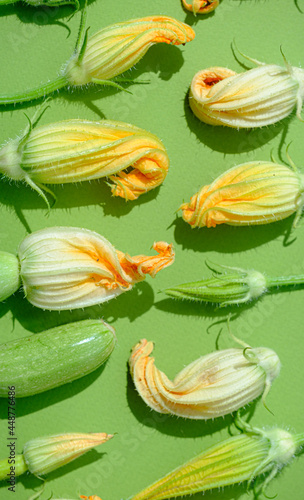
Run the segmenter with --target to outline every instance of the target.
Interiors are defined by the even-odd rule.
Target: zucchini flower
[[[130,500],[160,500],[189,495],[213,489],[217,489],[246,481],[250,487],[258,476],[265,475],[264,479],[258,488],[258,492],[264,492],[268,484],[284,467],[290,463],[295,456],[301,452],[301,448],[304,444],[304,434],[292,434],[281,428],[275,428],[267,430],[252,428],[247,424],[243,423],[244,432],[219,443],[203,452],[168,474],[161,479],[134,496]]]
[[[190,106],[194,114],[202,121],[211,125],[220,125],[235,128],[254,128],[269,125],[284,119],[296,108],[298,118],[300,118],[304,95],[304,69],[293,67],[286,63],[286,67],[266,64],[250,59],[259,66],[240,74],[229,69],[220,67],[212,67],[198,72],[192,80],[189,97]]]
[[[223,306],[246,303],[259,298],[265,293],[271,293],[283,287],[289,287],[304,284],[304,275],[298,275],[274,277],[269,277],[256,270],[247,270],[235,267],[216,265],[212,264],[213,267],[209,266],[214,273],[212,277],[198,281],[179,285],[169,288],[163,291],[169,296],[178,299],[186,299],[197,302],[209,302],[218,304]]]
[[[26,443],[23,450],[23,454],[16,455],[14,467],[15,467],[15,475],[20,475],[28,471],[38,477],[45,475],[77,458],[94,447],[104,443],[114,436],[103,433],[69,433],[65,434],[33,439]],[[0,481],[8,478],[11,467],[7,459],[0,461]],[[12,442],[11,446],[15,449],[15,442]]]
[[[107,301],[131,289],[133,285],[145,279],[146,273],[154,277],[159,271],[173,263],[174,259],[174,252],[171,245],[164,242],[153,243],[153,248],[159,255],[151,256],[140,255],[132,257],[114,248],[109,241],[93,231],[78,228],[64,227],[55,227],[41,230],[29,235],[24,239],[19,248],[20,274],[26,298],[37,307],[50,310],[66,310],[86,307]]]
[[[143,339],[133,349],[129,361],[131,375],[138,393],[148,406],[157,412],[175,415],[191,419],[201,419],[205,420],[227,415],[244,406],[263,394],[263,400],[270,389],[273,380],[280,374],[280,360],[275,352],[267,348],[262,347],[252,349],[249,345],[244,348],[222,350],[201,357],[184,368],[172,381],[162,372],[155,367],[154,358],[150,356],[153,350],[153,343]]]
[[[194,13],[194,15],[199,14],[207,14],[213,11],[219,4],[219,0],[192,0],[188,1],[186,0],[182,0],[183,5],[185,9],[189,11]]]
[[[180,208],[183,213],[183,219],[190,224],[192,228],[199,227],[205,227],[209,228],[224,223],[237,226],[266,224],[284,219],[295,213],[294,226],[300,217],[304,202],[304,175],[287,167],[271,162],[255,161],[235,166],[218,177],[212,184],[202,187],[191,199],[189,203],[182,204]]]
[[[167,175],[169,164],[169,159],[162,143],[157,137],[144,130],[128,124],[114,121],[93,121],[78,119],[72,119],[35,128],[31,125],[27,128],[22,137],[10,141],[0,149],[0,172],[9,178],[18,181],[24,181],[39,193],[48,205],[48,201],[43,191],[45,184],[58,184],[85,181],[109,176],[112,181],[111,189],[114,196],[119,196],[129,200],[135,200],[142,194],[160,185]],[[130,171],[125,172],[129,167],[133,167]]]
[[[166,16],[153,16],[117,23],[101,30],[91,37],[88,37],[88,29],[83,37],[84,29],[85,15],[83,11],[78,40],[73,55],[59,75],[55,80],[30,90],[13,95],[0,95],[0,105],[25,102],[41,98],[53,93],[61,88],[73,86],[82,86],[90,83],[102,85],[110,85],[123,90],[119,84],[111,80],[134,66],[145,54],[151,46],[157,43],[163,43],[175,45],[182,45],[194,39],[195,34],[191,27],[173,18]]]

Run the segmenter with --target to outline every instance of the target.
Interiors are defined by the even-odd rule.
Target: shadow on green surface
[[[64,466],[52,472],[46,476],[46,482],[48,483],[74,471],[85,466],[90,465],[99,460],[107,453],[103,452],[99,452],[95,450],[91,450],[82,456],[78,458],[71,463]],[[39,491],[43,483],[43,482],[33,475],[31,474],[25,474],[19,477],[17,481],[23,484],[24,488]],[[0,484],[0,488],[4,486],[2,482]],[[7,489],[7,484],[4,483],[4,484]],[[50,500],[50,496],[46,498]],[[41,498],[45,498],[43,495]]]
[[[134,95],[129,98],[140,102],[149,97],[149,85],[153,86],[157,85],[157,79],[168,81],[176,73],[178,73],[184,62],[184,58],[181,49],[178,47],[166,44],[157,44],[150,48],[148,52],[133,68],[117,77],[117,79],[123,79],[119,83],[132,94],[132,87],[134,91]],[[53,93],[53,97],[58,96],[68,102],[82,101],[89,106],[94,106],[92,102],[119,93],[124,92],[113,87],[109,86],[99,86],[90,84],[82,87],[72,87],[69,89],[66,87]],[[17,109],[25,109],[40,104],[44,101],[44,97],[27,102],[14,104],[0,105],[0,113],[8,111],[13,111]],[[94,108],[99,116],[104,117],[103,112]],[[139,96],[136,90],[136,88],[144,89]],[[134,102],[128,103],[125,104],[130,107],[134,106]],[[141,80],[149,83],[140,84]],[[155,78],[151,74],[149,78],[149,73],[155,74]],[[130,83],[129,79],[136,80]],[[136,82],[137,78],[140,81]],[[144,74],[143,78],[140,77]]]
[[[35,24],[40,26],[57,24],[66,27],[70,33],[70,30],[67,25],[58,21],[59,20],[66,17],[70,18],[77,11],[73,5],[64,5],[51,7],[46,5],[34,6],[29,5],[24,2],[18,0],[15,4],[1,5],[0,8],[0,17],[6,17],[10,15],[16,15],[23,24]],[[30,38],[30,32],[24,31],[22,26],[20,29],[19,35],[16,35],[17,38],[23,36],[25,38]],[[80,10],[84,7],[85,0],[79,0]],[[96,0],[87,0],[88,5],[92,4]],[[76,38],[77,33],[75,33]]]
[[[231,321],[237,318],[242,312],[256,306],[256,301],[252,301],[246,304],[222,307],[218,307],[217,305],[204,302],[199,303],[184,299],[180,300],[166,298],[153,304],[155,308],[161,311],[177,315],[196,316],[215,319],[220,318],[227,319],[232,313]]]
[[[184,101],[184,113],[189,128],[197,137],[200,141],[213,150],[227,154],[240,154],[252,151],[261,147],[274,139],[278,134],[282,132],[279,150],[284,143],[290,121],[294,118],[295,114],[294,112],[289,116],[283,120],[271,126],[254,129],[234,129],[229,127],[209,125],[200,121],[193,113],[189,104],[189,97],[187,91]]]
[[[16,411],[19,418],[29,414],[33,414],[36,412],[70,398],[82,392],[94,382],[102,373],[107,363],[104,363],[101,367],[89,374],[72,382],[36,395],[23,398],[17,398],[16,407]],[[1,406],[0,407],[0,420],[7,420],[7,405]],[[0,403],[6,400],[1,397]]]
[[[71,311],[48,311],[32,306],[23,296],[21,290],[0,304],[0,317],[7,313],[9,309],[13,316],[13,321],[17,320],[26,330],[33,333],[37,333],[57,326],[71,322],[80,321],[86,319],[97,319],[101,318],[110,323],[114,323],[119,318],[123,318],[127,317],[132,322],[145,313],[151,308],[154,302],[154,293],[152,288],[147,282],[142,282],[135,285],[133,289],[102,305],[97,305],[82,309],[78,309]]]
[[[228,415],[219,418],[207,420],[197,420],[184,418],[166,414],[162,414],[150,409],[142,399],[137,392],[128,369],[127,374],[127,399],[129,407],[136,419],[145,427],[154,428],[159,432],[167,435],[185,438],[201,437],[206,435],[210,435],[227,427],[230,434],[237,434],[234,425],[234,415]],[[244,412],[249,418],[245,420],[251,420],[258,400],[256,400],[245,407]]]
[[[52,206],[51,211],[58,210],[66,210],[89,206],[95,206],[97,210],[102,209],[104,215],[109,215],[118,218],[128,214],[133,208],[150,202],[156,198],[161,187],[156,188],[140,196],[137,200],[131,201],[127,201],[123,198],[112,196],[110,187],[106,184],[107,178],[102,178],[96,180],[71,184],[57,185],[47,185],[54,193],[57,199],[56,203]],[[0,183],[0,203],[9,207],[14,210],[21,223],[25,226],[27,232],[31,232],[23,211],[26,210],[44,210],[47,218],[48,210],[46,204],[39,194],[24,183],[15,183],[3,179]],[[54,199],[46,193],[51,205]]]
[[[192,229],[181,217],[177,217],[172,224],[175,226],[174,235],[176,244],[181,245],[183,249],[190,249],[196,252],[205,252],[216,251],[222,253],[229,253],[242,252],[268,243],[278,238],[282,239],[282,245],[287,246],[294,242],[296,238],[294,231],[290,236],[292,228],[293,216],[286,219],[269,224],[243,227],[232,226],[221,224],[214,228],[198,228]]]

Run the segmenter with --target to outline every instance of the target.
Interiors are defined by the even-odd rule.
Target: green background
[[[95,230],[111,241],[116,248],[132,255],[149,253],[153,241],[163,240],[174,243],[176,254],[175,264],[103,306],[71,312],[45,312],[31,306],[19,292],[0,305],[1,342],[8,341],[70,321],[90,317],[102,317],[115,327],[118,339],[117,348],[104,368],[76,382],[34,397],[17,401],[16,433],[20,453],[24,443],[33,437],[66,432],[100,432],[117,433],[111,441],[50,475],[43,498],[77,498],[77,494],[97,494],[104,500],[126,499],[207,447],[227,437],[231,417],[208,422],[190,421],[155,413],[144,404],[135,391],[126,368],[131,347],[141,338],[155,341],[156,365],[171,377],[192,360],[215,349],[219,329],[224,327],[218,343],[220,348],[235,346],[228,335],[225,323],[214,325],[218,320],[225,320],[228,311],[169,299],[157,292],[169,286],[207,276],[206,257],[223,264],[254,268],[272,275],[304,273],[304,230],[301,226],[289,238],[290,245],[284,245],[284,239],[292,223],[292,218],[266,226],[242,228],[220,226],[215,229],[190,229],[175,212],[182,202],[226,169],[246,161],[270,159],[271,150],[279,161],[286,161],[286,145],[292,141],[290,153],[298,167],[303,166],[303,124],[293,116],[274,126],[252,131],[240,131],[203,125],[189,111],[186,95],[192,78],[198,70],[211,66],[226,66],[236,71],[242,71],[242,67],[233,54],[231,44],[234,38],[242,52],[268,63],[283,64],[279,46],[294,67],[303,64],[303,16],[291,0],[224,0],[212,15],[196,17],[184,11],[179,0],[116,0],[112,2],[97,0],[89,4],[87,22],[91,33],[112,23],[149,15],[168,15],[191,24],[196,32],[196,39],[184,47],[154,46],[129,74],[133,78],[150,79],[150,85],[134,85],[129,87],[133,95],[107,88],[70,93],[61,91],[41,120],[41,124],[70,118],[109,119],[126,121],[157,134],[167,148],[171,161],[169,173],[162,187],[129,203],[111,197],[109,188],[103,181],[55,187],[58,201],[48,217],[43,201],[28,187],[5,181],[0,182],[1,223],[0,232],[1,250],[16,253],[19,244],[29,232],[57,225],[77,226]],[[274,416],[260,404],[248,408],[255,426],[277,426],[303,433],[303,290],[265,296],[258,303],[232,310],[238,315],[231,323],[233,333],[254,346],[272,347],[282,359],[282,370],[266,401]],[[0,94],[23,90],[54,78],[73,50],[80,18],[79,13],[65,25],[73,9],[66,7],[50,10],[29,8],[18,4],[0,8],[1,66]],[[299,458],[271,483],[268,493],[280,500],[301,500],[304,461]],[[37,108],[29,106],[25,109],[1,111],[1,143],[16,136],[26,125],[25,111],[31,116]],[[3,482],[0,488],[0,500],[27,499],[41,482],[25,474],[18,483],[16,493],[10,493]],[[244,484],[205,494],[204,500],[220,498],[227,500],[248,498]],[[7,417],[7,402],[2,398],[0,412],[0,457],[6,457]]]

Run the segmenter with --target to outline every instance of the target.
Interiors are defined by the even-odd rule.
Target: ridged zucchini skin
[[[37,394],[73,381],[90,373],[103,364],[108,358],[115,347],[116,339],[114,329],[101,320],[93,319],[66,324],[49,330],[0,345],[0,397],[8,397],[8,387],[15,386],[15,396],[20,398]]]

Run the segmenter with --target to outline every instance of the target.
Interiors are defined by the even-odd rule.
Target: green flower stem
[[[303,447],[304,445],[304,433],[300,433],[293,436],[294,442],[297,448],[299,449]]]
[[[0,0],[0,5],[6,5],[15,3],[19,0]]]
[[[304,275],[293,275],[291,276],[286,276],[271,278],[267,277],[266,279],[267,285],[268,290],[274,289],[274,288],[287,286],[298,285],[304,284]]]
[[[0,481],[3,480],[9,479],[11,470],[12,471],[13,470],[13,472],[14,476],[19,476],[26,472],[28,469],[28,467],[26,463],[22,454],[18,454],[14,458],[15,463],[8,463],[8,459],[0,460]],[[12,468],[13,467],[14,467],[14,471]]]
[[[27,91],[14,94],[15,95],[0,95],[0,105],[5,105],[26,102],[38,99],[46,96],[62,88],[66,87],[69,83],[65,76],[61,76],[56,79],[48,83]]]

